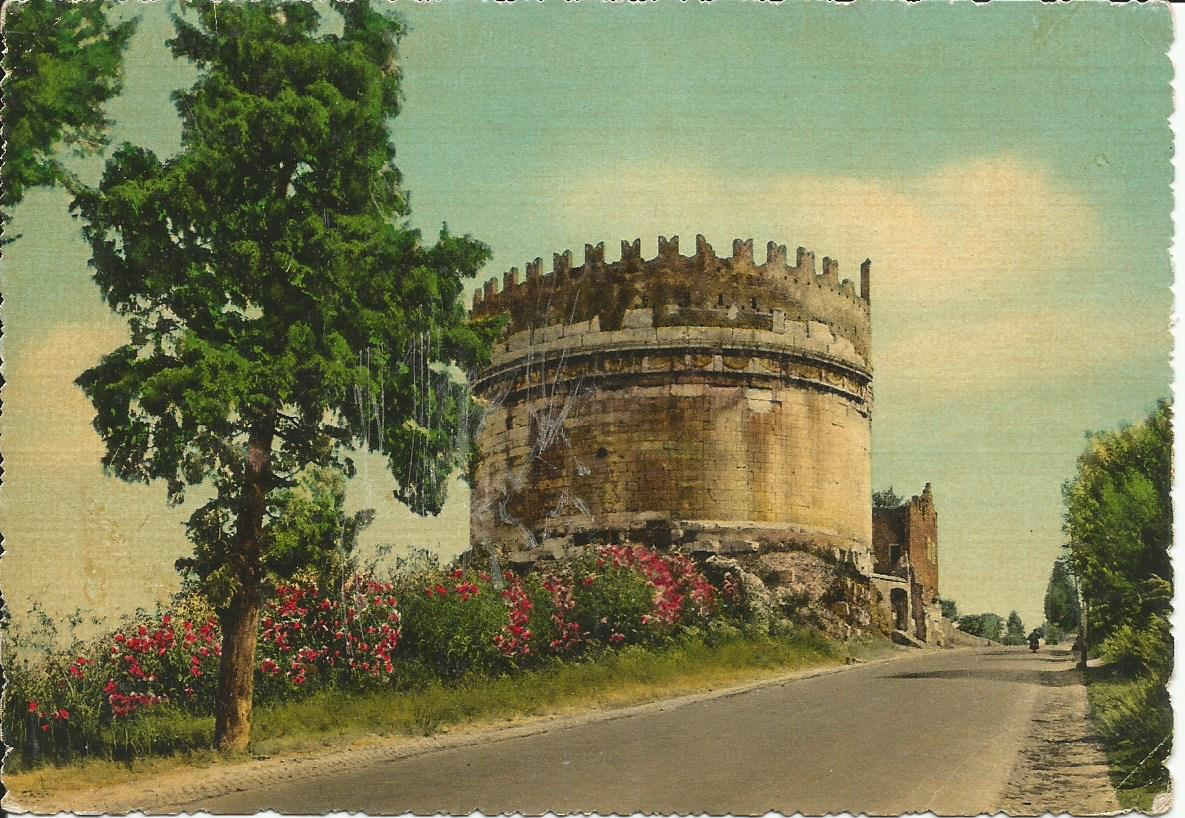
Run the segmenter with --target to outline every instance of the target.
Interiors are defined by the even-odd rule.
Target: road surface
[[[590,811],[623,814],[642,812],[732,814],[858,812],[893,814],[914,811],[969,815],[996,810],[1044,686],[1073,681],[1072,660],[1065,654],[1031,653],[1025,648],[988,648],[971,651],[929,653],[654,712],[523,737],[446,750],[358,768],[349,773],[291,781],[186,804],[171,805],[170,810],[247,813],[263,810],[312,814],[341,810],[374,813],[527,813]]]

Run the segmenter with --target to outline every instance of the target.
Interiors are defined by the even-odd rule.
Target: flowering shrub
[[[513,582],[503,593],[511,620],[495,641],[501,651],[518,664],[533,654],[571,656],[593,645],[615,646],[652,642],[669,636],[679,625],[699,624],[718,612],[717,592],[689,558],[679,555],[666,555],[642,546],[608,546],[578,558],[546,568],[542,572]]]
[[[497,672],[507,667],[506,654],[497,639],[508,622],[508,609],[501,593],[495,590],[490,574],[459,568],[451,571],[434,570],[405,577],[399,584],[402,592],[405,618],[403,656],[425,668],[441,679],[455,679],[472,672],[483,673]],[[519,633],[526,645],[531,636]]]
[[[610,561],[616,566],[636,568],[644,574],[654,589],[654,614],[647,616],[647,624],[653,618],[663,625],[672,626],[682,622],[705,621],[717,611],[717,591],[703,575],[690,557],[676,554],[665,555],[643,546],[611,546],[601,550],[597,562]]]
[[[504,657],[513,661],[526,659],[537,653],[532,647],[535,635],[531,625],[535,604],[524,582],[517,577],[500,593],[507,608],[507,622],[493,638],[494,644]]]
[[[48,654],[42,662],[33,665],[26,657],[8,667],[4,722],[5,735],[27,760],[45,756],[61,761],[80,753],[112,752],[115,735],[107,728],[134,720],[143,711],[165,706],[195,713],[209,713],[212,709],[220,650],[220,631],[211,610],[192,599],[183,600],[177,611],[158,611],[155,616],[145,615],[89,643],[74,642],[66,652]],[[129,734],[125,729],[121,734],[126,744]]]
[[[263,698],[289,696],[297,691],[329,686],[360,688],[387,683],[395,670],[393,655],[400,641],[402,630],[402,619],[392,583],[379,581],[369,576],[354,576],[346,581],[337,593],[327,593],[311,579],[280,585],[267,604],[262,617],[260,638],[257,648],[257,689]]]
[[[262,611],[257,651],[256,702],[281,701],[322,688],[353,690],[524,669],[552,657],[577,656],[591,649],[661,641],[683,626],[702,624],[720,611],[720,596],[688,557],[662,554],[640,546],[608,546],[522,577],[509,575],[498,578],[470,569],[414,571],[389,582],[359,574],[330,589],[307,577],[278,586]],[[213,712],[221,649],[221,630],[213,610],[197,596],[180,596],[170,609],[143,616],[89,643],[74,643],[66,653],[49,653],[37,664],[23,659],[9,665],[3,722],[5,735],[31,764],[46,758],[66,760],[79,753],[129,756],[159,747],[178,749],[179,742],[145,726],[146,744],[131,748],[133,729],[152,714],[156,724],[169,713],[210,716]],[[725,579],[724,603],[736,592]],[[193,732],[187,739],[195,747],[202,739]]]

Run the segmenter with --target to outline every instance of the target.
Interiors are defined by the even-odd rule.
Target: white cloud
[[[542,203],[539,221],[560,220],[557,234],[608,243],[608,258],[616,258],[616,239],[642,235],[644,256],[655,253],[657,235],[681,234],[681,252],[693,253],[695,232],[703,232],[721,256],[730,253],[732,237],[753,238],[759,248],[768,240],[809,249],[841,259],[841,277],[856,278],[861,260],[871,257],[875,363],[879,372],[922,382],[934,391],[957,384],[992,389],[1024,377],[1070,377],[1138,350],[1168,350],[1167,327],[1149,319],[1148,305],[1097,305],[1078,299],[1103,267],[1105,236],[1099,214],[1091,201],[1036,163],[1008,154],[949,164],[913,177],[875,178],[811,175],[725,174],[704,166],[677,167],[629,163],[577,176],[556,187],[555,200]],[[1084,286],[1066,290],[1076,280]]]
[[[626,164],[575,177],[558,187],[554,204],[565,225],[576,225],[587,241],[640,236],[653,253],[657,234],[683,233],[684,253],[702,231],[722,254],[730,251],[732,237],[754,237],[759,245],[771,239],[842,259],[841,275],[852,276],[865,256],[873,259],[874,300],[943,302],[978,297],[1030,281],[1039,271],[1088,264],[1099,251],[1101,231],[1093,206],[1040,167],[1010,154],[944,166],[920,176],[885,179],[846,176],[726,174],[708,168]]]

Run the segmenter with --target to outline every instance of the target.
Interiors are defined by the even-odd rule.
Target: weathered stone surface
[[[719,256],[701,235],[694,256],[680,256],[678,238],[660,238],[658,258],[644,260],[637,241],[623,243],[621,261],[606,262],[603,245],[586,245],[584,266],[574,266],[570,252],[555,255],[552,273],[543,273],[540,260],[527,263],[525,281],[513,274],[489,283],[474,303],[475,315],[507,314],[511,320],[489,366],[473,382],[486,407],[476,440],[479,452],[471,503],[472,544],[547,559],[596,542],[640,542],[700,556],[734,557],[766,622],[776,609],[836,633],[873,622],[876,595],[866,577],[872,566],[870,300],[868,263],[861,268],[861,290],[839,279],[837,260],[826,258],[818,275],[814,254],[800,247],[791,266],[785,245],[767,244],[765,264],[755,263],[752,240],[734,242],[732,256]]]
[[[891,633],[891,638],[894,643],[906,646],[922,648],[926,646],[925,642],[920,640],[914,636],[904,631],[895,629]]]

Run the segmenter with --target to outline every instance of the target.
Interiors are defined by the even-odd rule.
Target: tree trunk
[[[215,709],[215,748],[224,752],[240,752],[245,750],[250,739],[256,648],[262,603],[263,569],[260,550],[270,471],[270,458],[273,433],[269,424],[253,431],[250,437],[243,489],[236,524],[235,549],[229,560],[238,585],[229,605],[218,613],[223,635]]]
[[[229,608],[221,613],[222,645],[215,709],[215,748],[224,752],[241,752],[245,750],[250,739],[256,646],[261,605],[257,592],[252,599],[244,594],[237,594]]]

